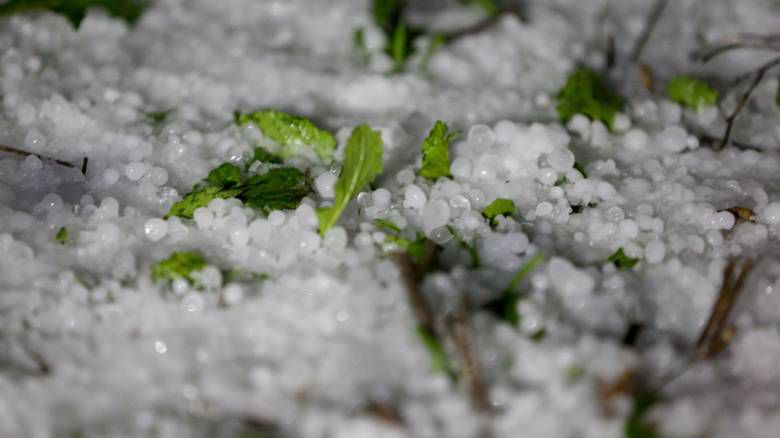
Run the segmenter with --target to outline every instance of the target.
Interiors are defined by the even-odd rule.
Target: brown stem
[[[642,32],[638,38],[630,57],[631,61],[635,62],[639,60],[644,49],[669,2],[669,0],[656,0],[647,18]]]
[[[471,399],[474,406],[480,413],[490,413],[490,405],[486,387],[482,379],[481,374],[479,361],[474,348],[474,343],[472,329],[468,316],[465,310],[460,310],[449,322],[448,327],[455,345],[463,360],[464,366],[464,373],[468,379]]]
[[[80,168],[83,174],[86,175],[86,170],[87,166],[88,158],[85,157],[83,161],[81,167],[71,162],[43,155],[4,145],[0,145],[0,151],[5,152],[12,153],[18,155],[25,156],[35,156],[40,159],[43,160],[54,162],[60,165],[71,168],[78,169]]]
[[[780,64],[780,56],[768,62],[746,76],[737,80],[740,81],[752,75],[754,76],[753,80],[747,89],[740,98],[733,112],[726,118],[727,126],[722,140],[719,146],[721,149],[727,145],[730,141],[737,118],[748,102],[752,94],[761,82],[768,71],[774,67]]]

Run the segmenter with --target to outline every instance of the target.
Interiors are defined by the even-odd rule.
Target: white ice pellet
[[[661,241],[656,239],[657,240],[650,240],[645,247],[645,258],[648,263],[655,264],[662,262],[665,256],[666,252],[666,248],[665,244]]]
[[[425,206],[427,201],[427,197],[421,188],[416,185],[411,184],[405,189],[404,207],[408,208],[419,209]]]
[[[318,193],[325,199],[332,199],[335,195],[334,190],[334,186],[337,179],[336,175],[330,172],[324,172],[318,176],[315,180],[315,187]]]
[[[575,160],[574,154],[569,150],[565,148],[557,148],[547,155],[547,163],[555,170],[559,172],[566,172],[573,167]]]
[[[346,231],[343,227],[339,226],[334,226],[325,233],[324,242],[324,246],[330,249],[335,250],[342,250],[346,247],[348,238]]]
[[[314,229],[318,227],[319,223],[316,212],[312,206],[303,202],[295,211],[296,218],[297,218],[299,223],[302,227],[310,229]]]
[[[442,194],[446,197],[450,198],[455,196],[462,192],[462,188],[461,185],[454,181],[450,180],[446,180],[441,184],[440,189]]]
[[[47,141],[45,135],[36,129],[32,129],[26,133],[24,140],[24,146],[29,149],[34,150],[40,150],[45,148]]]
[[[17,118],[19,125],[23,126],[27,126],[31,124],[35,121],[37,113],[35,107],[28,103],[20,105],[17,111]]]
[[[472,169],[472,165],[471,161],[467,158],[463,157],[456,157],[453,161],[450,167],[451,172],[455,178],[461,178],[459,179],[467,178],[471,175]]]
[[[383,188],[379,188],[372,193],[372,200],[374,205],[382,207],[386,207],[389,206],[391,199],[391,192],[387,189]]]
[[[536,210],[536,215],[539,216],[546,216],[552,213],[553,209],[553,205],[549,202],[545,201],[537,205]]]
[[[35,155],[28,155],[22,162],[20,166],[20,170],[24,171],[28,171],[35,172],[40,171],[43,167],[43,163],[39,157]]]
[[[203,207],[198,207],[193,213],[193,217],[199,230],[208,229],[211,225],[214,219],[214,215],[210,209]]]
[[[133,181],[137,181],[141,179],[146,171],[146,166],[143,162],[139,162],[135,161],[137,162],[132,162],[126,165],[125,170],[125,175],[129,180]]]
[[[758,218],[765,223],[771,225],[775,225],[780,223],[780,202],[773,202],[768,204],[760,214]]]
[[[627,115],[622,113],[617,113],[614,118],[613,126],[616,132],[624,132],[631,127],[631,119]]]
[[[268,216],[268,221],[271,225],[275,227],[279,227],[283,225],[285,221],[286,216],[284,212],[277,210],[273,210]]]
[[[644,130],[638,129],[631,129],[624,135],[623,140],[623,144],[624,148],[630,151],[634,151],[634,152],[643,150],[646,146],[648,142],[648,136]]]
[[[208,205],[209,210],[210,210],[218,217],[224,216],[228,208],[228,203],[225,199],[219,198],[215,198],[210,201]]]
[[[249,224],[248,231],[250,236],[253,242],[258,243],[263,243],[267,241],[271,235],[272,229],[271,225],[268,220],[260,218],[253,221]]]
[[[168,180],[168,173],[166,169],[159,167],[153,167],[149,174],[149,179],[152,184],[158,187],[165,185]]]
[[[616,189],[609,183],[604,181],[600,181],[596,186],[596,195],[603,200],[607,201],[613,199],[616,194]]]
[[[406,185],[411,183],[415,180],[415,175],[413,171],[409,169],[403,169],[396,175],[396,179],[399,184]]]
[[[153,242],[156,242],[164,238],[167,233],[168,229],[168,225],[166,221],[162,219],[158,218],[153,218],[146,221],[144,228],[145,234],[148,239]]]
[[[558,179],[558,173],[556,170],[549,167],[545,167],[538,170],[537,177],[538,181],[545,185],[550,186],[554,185]]]
[[[242,301],[244,295],[244,291],[242,286],[235,283],[231,283],[226,286],[223,290],[223,297],[225,302],[228,306],[232,306],[238,304]]]
[[[235,246],[241,247],[247,245],[249,241],[250,237],[249,230],[245,227],[240,225],[236,225],[231,227],[229,232],[230,238],[231,243]]]
[[[624,238],[629,239],[633,239],[637,237],[639,230],[639,228],[634,220],[630,219],[624,219],[620,221],[619,226],[620,233]]]
[[[437,228],[445,226],[449,222],[450,216],[450,209],[448,204],[441,200],[436,200],[428,203],[423,207],[422,216],[423,226],[425,230],[426,234]]]
[[[581,138],[589,142],[590,136],[591,122],[587,117],[581,114],[576,114],[569,122],[567,125],[568,128],[575,133]]]
[[[494,144],[496,137],[492,129],[486,125],[478,124],[471,127],[468,134],[468,141],[478,149],[486,149],[490,147]]]
[[[103,171],[102,177],[103,181],[106,185],[110,186],[118,182],[120,175],[119,171],[112,168],[108,168]]]
[[[661,148],[671,152],[681,152],[687,147],[687,133],[685,129],[676,125],[672,125],[667,127],[655,138]]]
[[[111,222],[101,222],[98,226],[96,230],[96,235],[99,242],[107,245],[111,245],[117,242],[119,238],[121,232],[118,226]]]

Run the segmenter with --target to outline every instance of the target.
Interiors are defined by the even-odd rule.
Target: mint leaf
[[[556,108],[562,122],[566,123],[577,114],[582,114],[592,119],[602,121],[612,130],[616,113],[620,111],[623,105],[622,99],[606,86],[597,73],[585,68],[579,68],[570,75],[566,83],[557,95],[558,104]]]
[[[183,199],[173,204],[170,210],[165,216],[166,219],[175,216],[191,219],[196,209],[203,207],[207,207],[212,200],[217,198],[226,199],[234,197],[240,193],[240,190],[234,189],[225,189],[216,186],[196,185],[191,193],[185,195]]]
[[[518,326],[521,318],[517,308],[519,302],[522,297],[519,288],[522,283],[528,276],[535,269],[544,261],[544,257],[541,253],[537,253],[521,267],[521,268],[512,278],[508,286],[501,296],[485,305],[485,309],[491,312],[499,318],[516,327]]]
[[[167,281],[171,281],[182,278],[193,284],[192,273],[200,271],[206,267],[207,263],[201,254],[197,252],[175,252],[168,258],[155,265],[152,270],[151,277],[154,282]]]
[[[442,121],[437,121],[424,141],[422,146],[423,156],[423,163],[420,171],[420,175],[430,180],[435,180],[441,177],[450,177],[449,144],[458,134],[448,132],[448,127],[446,123]]]
[[[671,80],[667,88],[669,99],[677,103],[686,107],[698,110],[707,105],[712,105],[716,103],[719,95],[718,91],[713,88],[706,83],[691,76],[683,75],[678,76]]]
[[[239,187],[241,191],[237,197],[250,207],[262,210],[266,214],[274,210],[295,209],[310,190],[305,174],[294,168],[274,168],[263,174],[251,177]]]
[[[61,227],[56,234],[54,240],[58,243],[63,245],[67,242],[69,234],[67,228],[65,227]]]
[[[483,216],[490,221],[491,225],[495,225],[495,218],[500,215],[508,217],[514,215],[516,210],[516,206],[512,200],[504,198],[498,198],[481,211]]]
[[[320,232],[324,235],[336,222],[350,201],[359,193],[360,189],[371,182],[382,172],[383,158],[383,143],[379,132],[372,130],[367,124],[362,124],[354,129],[347,143],[344,153],[344,161],[337,181],[334,188],[335,194],[335,199],[332,207],[317,210],[320,227]]]
[[[251,166],[255,162],[260,162],[274,164],[281,164],[283,161],[281,157],[270,152],[264,148],[260,147],[255,147],[253,151],[253,155],[247,164],[247,167]]]
[[[228,163],[223,163],[223,164],[211,170],[206,179],[206,183],[211,186],[219,187],[225,189],[236,186],[241,183],[241,170],[235,165]]]
[[[624,252],[623,248],[619,248],[619,249],[609,256],[608,261],[614,263],[617,268],[623,270],[632,268],[637,264],[639,260],[635,258],[628,257]]]
[[[242,126],[252,122],[260,128],[265,136],[272,140],[280,146],[280,156],[284,159],[303,153],[308,149],[313,150],[320,159],[327,160],[331,159],[336,146],[336,140],[330,132],[321,129],[308,119],[283,112],[274,110],[257,111],[246,114],[237,113],[235,116],[237,125]]]
[[[74,26],[77,30],[90,8],[101,8],[114,17],[125,20],[128,24],[134,24],[139,18],[148,5],[148,0],[8,0],[0,6],[0,16],[5,16],[32,11],[50,11],[62,15]]]

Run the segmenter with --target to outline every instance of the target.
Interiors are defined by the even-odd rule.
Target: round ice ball
[[[167,222],[162,219],[158,218],[153,218],[146,221],[144,228],[145,234],[148,239],[153,242],[156,242],[164,238],[168,230],[168,226]]]

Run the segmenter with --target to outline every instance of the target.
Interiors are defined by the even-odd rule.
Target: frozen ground
[[[780,228],[780,114],[777,72],[764,79],[736,126],[735,138],[764,150],[713,149],[685,130],[720,135],[726,125],[713,106],[696,113],[665,100],[664,84],[673,74],[696,73],[720,85],[761,63],[764,54],[733,52],[705,66],[690,61],[693,50],[740,32],[777,32],[780,5],[774,0],[673,0],[641,57],[655,73],[657,94],[642,89],[639,71],[625,62],[648,14],[649,1],[531,1],[526,22],[505,15],[491,28],[440,48],[424,73],[412,65],[407,73],[391,75],[365,1],[327,0],[160,0],[131,28],[94,10],[76,33],[64,19],[47,13],[17,16],[0,21],[0,144],[76,162],[89,157],[87,174],[45,160],[0,153],[0,437],[233,437],[262,422],[271,431],[252,436],[327,437],[477,437],[489,429],[495,437],[622,437],[633,397],[618,384],[631,371],[662,390],[663,398],[643,420],[656,424],[659,437],[775,437],[780,429],[780,266],[777,238]],[[334,167],[300,161],[316,178],[316,191],[296,210],[264,216],[232,200],[213,203],[193,220],[154,221],[218,163],[241,160],[259,134],[232,124],[234,109],[275,108],[306,115],[336,133],[340,146],[358,122],[381,130],[385,143],[385,172],[372,189],[354,201],[339,224],[321,240],[312,208],[331,198]],[[474,311],[470,320],[492,414],[477,414],[464,378],[453,381],[431,370],[429,354],[417,337],[401,274],[380,243],[386,236],[371,223],[381,217],[442,242],[447,269],[427,277],[423,288],[436,313],[446,319],[464,300],[481,304],[496,296],[531,255],[543,252],[546,261],[529,277],[518,329],[483,311]],[[606,34],[614,34],[621,67],[611,77],[628,101],[614,133],[579,116],[564,129],[556,119],[554,96],[576,64],[604,67]],[[730,259],[756,261],[734,316],[736,332],[726,352],[706,360],[691,360]],[[453,178],[432,183],[416,176],[421,141],[437,118],[464,132],[451,151]],[[203,291],[178,280],[171,286],[151,282],[150,267],[176,250],[200,250],[211,265],[202,272]],[[480,9],[423,7],[413,17],[441,29],[455,29],[481,19]],[[498,197],[513,199],[519,214],[491,229],[479,212]],[[466,239],[476,236],[482,265],[476,270],[447,230],[448,224]],[[369,64],[357,61],[351,41],[357,27],[366,28]],[[606,258],[619,248],[641,261],[631,270],[617,270]],[[223,281],[222,272],[233,268],[268,275],[266,280]],[[731,206],[754,211],[754,221],[736,221]],[[623,342],[630,327],[642,327],[636,342]],[[173,110],[160,124],[144,114]],[[62,246],[53,237],[65,225],[69,240]],[[586,168],[587,178],[572,168],[575,159]],[[446,343],[447,352],[457,359],[457,347]]]

